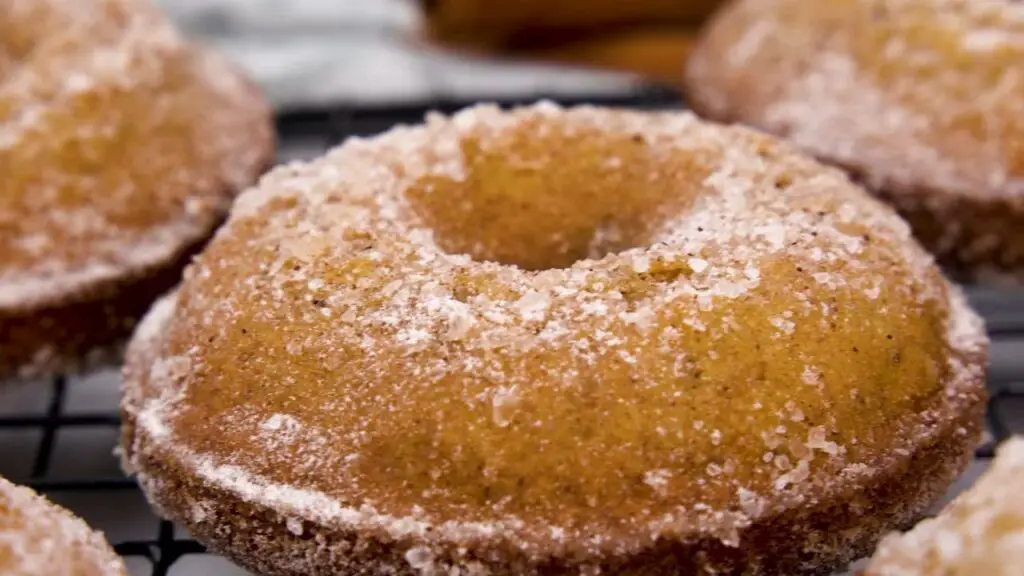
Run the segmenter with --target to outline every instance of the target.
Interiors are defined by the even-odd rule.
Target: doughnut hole
[[[485,137],[478,134],[467,135],[458,143],[466,164],[464,179],[434,176],[421,178],[405,194],[422,224],[433,230],[436,243],[450,253],[465,253],[480,261],[493,261],[530,270],[562,268],[584,258],[597,259],[626,249],[648,245],[661,224],[690,205],[711,168],[706,160],[649,140],[648,136],[623,132],[610,133],[596,127],[573,125],[537,118]]]

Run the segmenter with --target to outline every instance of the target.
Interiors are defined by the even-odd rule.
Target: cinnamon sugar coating
[[[1019,495],[1021,480],[1024,475],[1024,438],[1011,438],[1000,446],[992,465],[971,489],[962,494],[934,518],[923,521],[907,533],[892,535],[883,540],[866,572],[866,576],[912,576],[938,574],[953,576],[1011,576],[1019,574],[1024,566],[1024,505]]]
[[[93,349],[110,347],[126,336],[153,299],[176,283],[181,267],[224,216],[235,193],[252,182],[269,162],[274,148],[269,109],[251,85],[220,57],[185,42],[158,10],[146,0],[8,0],[0,13],[0,377],[35,374],[77,367]]]
[[[127,576],[127,572],[121,560],[114,552],[101,534],[92,530],[81,520],[27,488],[14,485],[0,477],[0,572],[6,576],[38,576],[43,574],[57,576]]]
[[[919,240],[962,280],[1024,280],[1024,3],[1012,0],[846,0],[808,3],[797,0],[738,0],[716,15],[695,51],[685,76],[690,101],[696,109],[715,119],[744,122],[785,137],[815,156],[849,169],[909,219]]]
[[[228,223],[189,269],[182,287],[152,310],[129,346],[123,401],[125,460],[157,507],[216,550],[262,574],[521,574],[750,572],[823,573],[870,549],[880,534],[915,518],[966,464],[979,432],[987,344],[980,321],[912,239],[903,221],[844,177],[764,135],[701,122],[689,113],[644,113],[540,104],[507,112],[485,105],[369,139],[351,139],[315,162],[278,168],[238,199]]]

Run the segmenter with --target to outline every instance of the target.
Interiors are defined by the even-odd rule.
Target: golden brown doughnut
[[[425,33],[428,39],[447,47],[506,58],[557,62],[584,67],[629,72],[672,86],[677,85],[702,21],[720,4],[721,0],[672,1],[644,0],[633,2],[568,0],[544,3],[533,1],[494,4],[476,0],[442,0],[437,2],[421,1],[426,17]]]
[[[218,552],[261,574],[560,574],[823,573],[871,550],[881,534],[915,520],[963,468],[978,438],[984,393],[986,342],[981,323],[913,240],[905,222],[842,175],[757,132],[703,123],[688,113],[645,113],[541,104],[506,112],[485,105],[369,139],[352,139],[315,162],[279,168],[237,201],[228,223],[189,269],[182,287],[150,312],[129,346],[123,401],[125,462],[157,508]]]
[[[127,572],[121,560],[114,552],[101,534],[92,530],[80,519],[27,488],[17,486],[0,477],[0,574],[8,576],[127,576]]]
[[[686,78],[691,105],[711,118],[748,123],[785,137],[820,158],[848,168],[910,220],[918,239],[962,280],[987,280],[1002,276],[1024,278],[1024,3],[1011,0],[840,0],[824,2],[793,0],[738,0],[715,16],[691,59]]]
[[[686,61],[697,38],[697,28],[675,28],[650,26],[630,28],[620,31],[574,36],[563,42],[512,47],[501,52],[503,56],[520,59],[555,62],[590,68],[630,72],[670,86],[678,84],[680,70],[684,69]]]
[[[520,0],[513,2],[493,2],[486,0],[419,0],[427,28],[434,37],[457,43],[493,47],[538,43],[538,37],[550,39],[573,32],[626,27],[638,25],[689,26],[699,24],[721,4],[723,0],[636,0],[625,2],[618,0]]]
[[[1024,502],[1019,495],[1024,476],[1024,437],[1009,440],[999,447],[995,461],[974,486],[961,495],[934,518],[923,521],[907,533],[891,535],[880,544],[865,576],[922,576],[940,574],[947,576],[1015,576],[1024,573]]]
[[[127,337],[133,325],[155,298],[179,281],[181,268],[221,221],[235,193],[253,181],[273,157],[273,136],[269,108],[253,87],[226,60],[185,42],[153,5],[144,0],[6,0],[0,14],[0,378],[75,369]]]

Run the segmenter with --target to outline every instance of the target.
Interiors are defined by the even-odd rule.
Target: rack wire
[[[989,435],[975,455],[982,460],[990,459],[997,444],[1015,432],[1024,430],[1024,361],[1017,360],[1024,348],[1024,293],[983,290],[967,290],[975,306],[986,317],[993,344],[993,363],[989,385],[991,394],[987,412]],[[43,413],[36,415],[14,414],[0,417],[0,435],[13,431],[39,432],[39,440],[26,483],[41,493],[54,494],[64,491],[105,492],[125,492],[138,490],[134,481],[122,476],[106,475],[59,478],[52,474],[57,436],[63,429],[115,429],[121,424],[116,410],[90,412],[68,409],[68,378],[57,375],[48,384],[48,403]],[[382,131],[396,124],[418,122],[429,109],[450,112],[473,102],[433,101],[414,106],[341,108],[329,111],[293,113],[278,118],[278,126],[282,147],[287,149],[291,143],[301,142],[306,155],[322,152],[352,135],[365,135]],[[154,538],[133,539],[113,543],[115,550],[124,557],[144,559],[151,567],[151,576],[166,576],[176,562],[186,556],[207,553],[201,544],[187,537],[177,536],[173,523],[155,519],[158,523]],[[653,89],[627,97],[556,99],[565,104],[588,103],[649,109],[678,106],[678,95],[659,89]],[[499,104],[513,105],[519,102],[508,101]]]

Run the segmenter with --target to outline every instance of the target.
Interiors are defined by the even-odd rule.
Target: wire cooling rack
[[[0,440],[11,434],[33,433],[38,438],[25,478],[14,478],[58,500],[62,493],[71,492],[93,495],[116,493],[137,494],[138,489],[134,481],[112,471],[69,476],[53,472],[65,455],[56,449],[58,436],[66,431],[74,434],[102,430],[113,438],[120,423],[115,405],[104,409],[84,410],[69,405],[68,397],[78,383],[69,384],[67,378],[59,376],[45,384],[47,397],[41,412],[0,415]],[[1024,432],[1024,291],[1011,292],[968,288],[968,292],[973,304],[986,318],[993,343],[990,382],[991,397],[987,413],[989,430],[986,440],[976,453],[975,474],[992,456],[995,445],[1015,432]],[[470,103],[453,101],[435,101],[416,106],[347,108],[328,111],[291,114],[278,119],[283,160],[316,156],[348,136],[372,134],[399,123],[412,123],[420,120],[428,110],[452,111]],[[130,561],[136,561],[136,574],[167,575],[187,557],[207,553],[202,545],[183,534],[170,523],[153,517],[149,535],[114,539],[115,550]],[[673,93],[653,90],[625,98],[582,98],[572,101],[558,99],[565,104],[586,102],[606,105],[657,108],[676,106],[678,101]],[[503,102],[508,106],[518,102]]]

